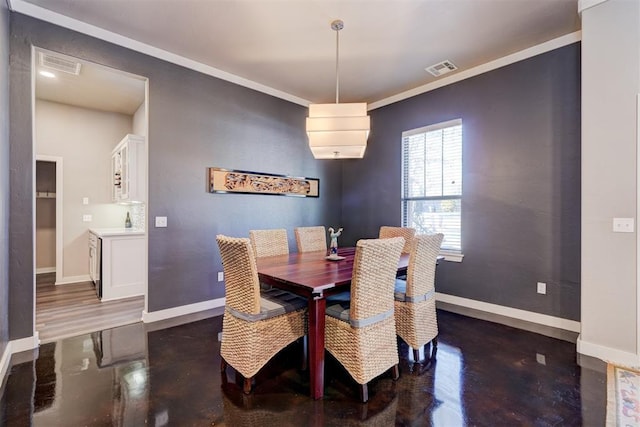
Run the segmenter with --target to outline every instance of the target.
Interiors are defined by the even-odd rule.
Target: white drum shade
[[[331,159],[362,158],[365,152],[370,126],[370,118],[367,114],[367,103],[337,103],[335,104],[310,104],[309,109],[309,116],[306,121],[306,128],[309,140],[309,146],[315,159]]]

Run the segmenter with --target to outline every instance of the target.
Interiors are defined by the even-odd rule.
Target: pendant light
[[[309,109],[309,116],[306,120],[306,129],[309,140],[309,146],[315,159],[335,159],[362,158],[365,152],[370,126],[370,118],[367,114],[367,103],[339,103],[339,31],[345,27],[342,20],[336,20],[331,23],[331,28],[336,31],[336,104],[310,104]]]

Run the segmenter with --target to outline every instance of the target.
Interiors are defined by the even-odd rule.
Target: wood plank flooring
[[[141,321],[142,313],[144,306],[144,296],[139,296],[113,301],[101,302],[96,295],[93,285],[89,282],[55,286],[55,273],[36,275],[36,329],[42,344],[60,339],[120,326]]]

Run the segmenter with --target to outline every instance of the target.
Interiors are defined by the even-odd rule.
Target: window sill
[[[455,252],[443,251],[441,251],[439,255],[443,256],[445,261],[458,262],[462,262],[463,258],[464,258],[464,254]]]

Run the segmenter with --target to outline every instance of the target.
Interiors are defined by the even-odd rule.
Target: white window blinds
[[[461,253],[462,245],[461,214],[462,182],[462,121],[458,119],[443,123],[403,132],[402,149],[403,164],[402,179],[402,225],[415,228],[418,234],[444,233],[442,249]]]

